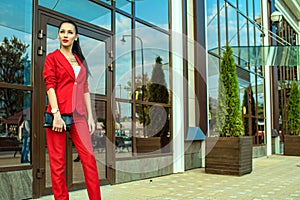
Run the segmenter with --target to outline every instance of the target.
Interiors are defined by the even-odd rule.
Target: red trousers
[[[74,113],[73,118],[74,122],[71,127],[70,135],[75,146],[81,161],[83,169],[87,191],[90,200],[101,200],[100,185],[96,163],[95,157],[93,151],[90,135],[88,128],[87,122],[85,117]],[[69,198],[68,190],[66,182],[65,172],[66,164],[65,156],[66,148],[66,132],[56,132],[48,128],[46,131],[48,152],[50,161],[50,166],[52,185],[52,189],[54,196],[56,200],[68,200]]]

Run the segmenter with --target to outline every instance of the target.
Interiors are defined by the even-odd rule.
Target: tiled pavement
[[[211,200],[209,199],[224,200],[300,200],[300,157],[273,155],[268,157],[257,158],[253,160],[253,170],[251,174],[245,175],[240,177],[236,176],[231,176],[206,174],[203,168],[191,170],[178,174],[174,174],[166,176],[120,184],[104,186],[101,187],[102,195],[102,200],[171,200],[200,199]],[[81,191],[70,192],[70,200],[84,200],[88,199],[86,190],[79,190]],[[53,200],[53,196],[40,197],[40,200]]]

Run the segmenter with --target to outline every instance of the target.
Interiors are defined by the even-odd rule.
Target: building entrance
[[[78,27],[80,43],[83,53],[87,61],[91,74],[89,78],[89,86],[92,102],[92,108],[96,125],[96,131],[91,137],[101,185],[114,183],[115,180],[113,167],[115,162],[112,143],[114,134],[113,118],[111,114],[112,76],[111,59],[110,54],[112,45],[108,35],[96,29],[97,28],[83,22],[74,20]],[[35,61],[36,65],[35,74],[36,80],[38,84],[36,86],[34,110],[36,110],[39,123],[36,125],[38,134],[36,134],[36,138],[33,142],[33,149],[35,152],[33,155],[33,168],[35,176],[33,178],[33,192],[35,197],[46,195],[51,193],[51,182],[49,160],[46,143],[45,130],[42,126],[44,113],[46,104],[46,95],[45,86],[42,77],[43,67],[46,55],[56,49],[60,49],[57,37],[59,23],[67,18],[63,16],[53,15],[48,12],[39,11],[39,22],[37,26],[36,45],[36,56]],[[66,165],[66,177],[69,190],[71,191],[85,188],[85,184],[83,172],[80,160],[78,157],[75,147],[70,137],[67,134]]]

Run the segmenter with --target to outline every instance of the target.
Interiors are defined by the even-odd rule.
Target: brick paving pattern
[[[242,176],[233,176],[206,174],[204,168],[194,169],[181,173],[149,179],[120,184],[103,186],[101,188],[103,200],[183,200],[187,199],[222,200],[300,200],[300,157],[277,155],[273,155],[268,157],[257,158],[253,160],[253,173]],[[70,200],[88,200],[86,190],[79,190],[81,191],[70,192]],[[40,197],[40,200],[52,200],[53,196]]]

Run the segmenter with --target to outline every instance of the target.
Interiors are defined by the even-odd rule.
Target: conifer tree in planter
[[[244,136],[244,131],[241,112],[237,77],[236,70],[236,65],[235,65],[231,47],[227,46],[224,53],[220,68],[219,85],[219,92],[217,109],[216,114],[216,131],[219,135],[219,137],[207,137],[206,142],[206,154],[205,165],[206,163],[205,171],[208,173],[235,175],[243,175],[252,172],[252,137]]]
[[[284,154],[287,155],[300,156],[300,91],[298,85],[296,81],[293,81],[292,83],[289,100],[288,105],[288,120],[287,124],[288,130],[288,134],[283,138],[285,139],[284,144]]]

